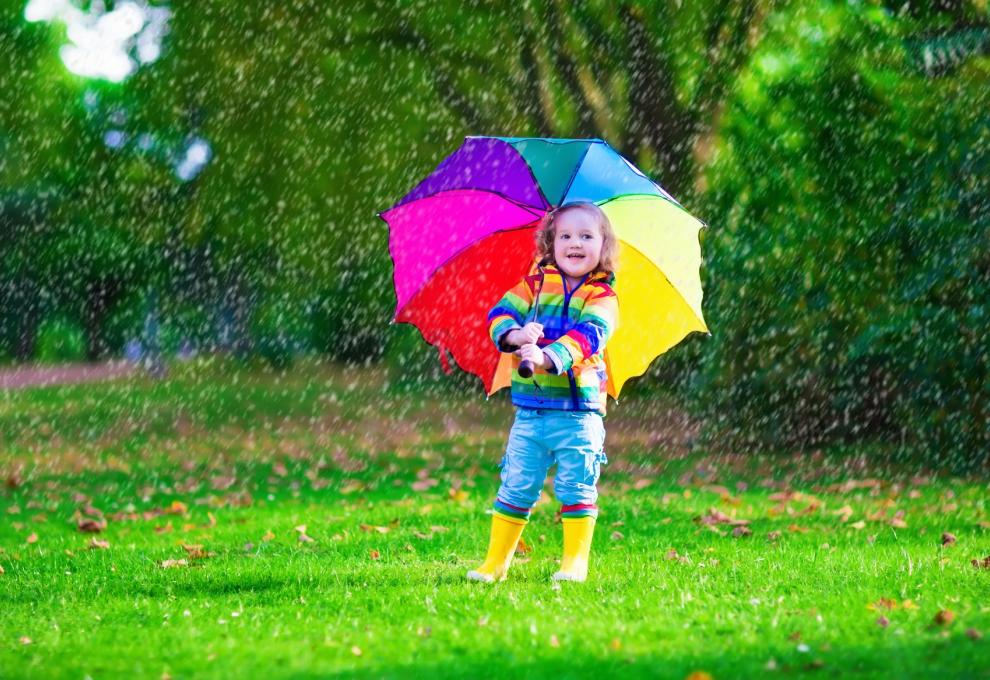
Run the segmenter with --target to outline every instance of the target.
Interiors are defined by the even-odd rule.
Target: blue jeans
[[[500,465],[502,482],[497,495],[499,501],[521,508],[531,508],[539,498],[549,468],[556,462],[557,468],[554,483],[554,492],[561,505],[594,504],[598,496],[596,485],[600,475],[600,466],[608,462],[603,449],[605,434],[602,416],[596,412],[522,408],[517,406],[515,420],[510,432],[505,454]]]

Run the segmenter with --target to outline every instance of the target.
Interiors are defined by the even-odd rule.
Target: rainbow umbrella
[[[446,371],[448,351],[460,367],[480,377],[488,395],[511,383],[512,355],[499,353],[488,338],[487,312],[508,289],[534,268],[534,234],[540,218],[553,207],[580,201],[597,203],[608,216],[619,240],[619,269],[614,287],[620,304],[620,322],[604,353],[609,375],[608,393],[615,399],[626,381],[645,372],[653,360],[693,331],[708,332],[701,310],[699,230],[706,226],[601,139],[470,137],[407,195],[379,216],[388,224],[397,303],[393,321],[413,324],[428,342],[438,348]]]

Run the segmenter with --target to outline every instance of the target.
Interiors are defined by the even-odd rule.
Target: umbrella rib
[[[602,207],[609,203],[620,199],[640,197],[647,199],[660,199],[670,204],[679,209],[693,219],[700,223],[704,228],[708,228],[708,224],[685,209],[686,208],[675,200],[672,200],[663,195],[636,193],[629,193],[611,197],[595,205]]]
[[[383,211],[375,213],[380,218],[388,224],[387,220],[383,216],[385,213],[407,205],[412,205],[421,201],[439,196],[445,193],[464,191],[474,191],[494,195],[499,197],[519,208],[529,210],[542,210],[544,206],[535,206],[522,202],[507,195],[499,191],[477,187],[461,187],[457,188],[445,188],[405,203],[400,202]],[[540,197],[545,200],[545,196],[540,191]]]
[[[579,171],[592,147],[592,143],[588,145],[580,159],[576,164],[560,198],[562,204],[570,189]],[[605,143],[601,140],[593,143]]]

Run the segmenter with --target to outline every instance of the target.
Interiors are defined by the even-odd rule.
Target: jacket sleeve
[[[504,335],[513,330],[521,328],[532,304],[534,293],[532,281],[527,276],[506,293],[488,313],[489,335],[496,347],[503,352],[514,351],[515,347],[502,342]]]
[[[607,342],[614,332],[618,324],[618,299],[612,288],[606,284],[598,284],[596,292],[589,297],[575,326],[553,343],[543,348],[545,352],[550,353],[556,358],[555,364],[559,365],[561,374],[580,364],[604,349]]]

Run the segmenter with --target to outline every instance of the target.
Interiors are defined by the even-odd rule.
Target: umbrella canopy
[[[388,225],[397,302],[394,321],[416,325],[426,341],[438,347],[443,358],[448,350],[460,367],[480,377],[489,395],[511,383],[511,361],[495,349],[488,336],[486,314],[504,293],[534,268],[535,231],[542,216],[554,207],[577,202],[595,202],[609,218],[620,244],[615,286],[620,308],[619,326],[604,351],[609,374],[608,392],[616,399],[625,381],[646,371],[652,361],[693,331],[708,332],[701,310],[699,230],[705,227],[659,186],[601,139],[572,139],[467,137],[461,147],[390,209],[378,214]]]

